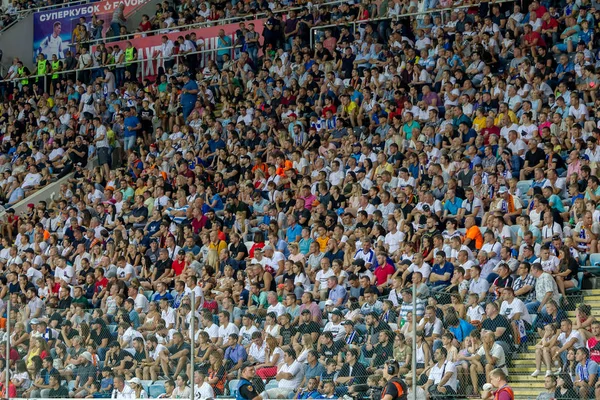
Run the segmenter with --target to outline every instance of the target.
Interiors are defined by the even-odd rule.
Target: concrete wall
[[[4,64],[11,65],[13,57],[17,57],[24,61],[24,64],[31,69],[33,65],[33,14],[30,14],[6,31],[0,34],[0,43],[2,43],[3,57]]]
[[[133,33],[139,25],[142,20],[142,15],[147,14],[151,18],[155,13],[156,9],[156,5],[162,2],[161,0],[151,0],[139,8],[135,10],[133,14],[128,16],[127,19],[126,25],[128,32]]]
[[[15,211],[15,215],[19,215],[27,210],[27,204],[32,203],[36,205],[41,201],[46,201],[49,205],[50,201],[50,197],[52,193],[56,193],[60,190],[60,185],[67,182],[71,178],[73,177],[73,173],[71,173],[39,190],[30,196],[26,198],[12,206]],[[4,220],[5,210],[0,213],[0,220]]]

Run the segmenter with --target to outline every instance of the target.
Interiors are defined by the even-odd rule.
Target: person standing
[[[182,106],[183,112],[183,116],[184,120],[186,120],[194,108],[197,97],[198,91],[198,86],[195,80],[191,79],[191,77],[187,74],[183,76],[184,87],[183,85],[180,101]]]
[[[113,13],[111,24],[110,24],[112,32],[112,36],[115,37],[119,36],[120,32],[121,25],[127,21],[124,15],[124,11],[125,5],[124,3],[120,3]]]
[[[129,71],[132,79],[135,80],[137,79],[137,75],[138,63],[137,64],[138,56],[137,50],[130,41],[128,41],[126,45],[125,54],[125,67],[127,71]]]

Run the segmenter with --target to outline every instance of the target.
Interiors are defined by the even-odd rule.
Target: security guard
[[[242,366],[241,374],[241,378],[238,385],[236,396],[236,400],[262,400],[262,396],[258,393],[257,393],[256,389],[252,383],[252,381],[256,374],[254,364],[252,363],[247,363]]]
[[[53,73],[51,79],[51,94],[53,94],[54,90],[59,82],[60,80],[60,75],[57,73],[63,70],[63,64],[61,60],[59,60],[56,54],[52,55],[51,67],[52,73]]]
[[[387,380],[387,384],[382,392],[381,399],[384,400],[407,400],[408,390],[405,382],[398,378],[399,366],[398,362],[395,360],[389,360],[385,365],[383,371],[383,377]]]
[[[125,52],[125,63],[126,69],[130,72],[132,79],[136,79],[137,73],[138,63],[133,61],[137,61],[138,57],[137,53],[137,49],[134,47],[130,41],[127,41],[127,46]]]
[[[47,77],[48,69],[48,62],[45,58],[43,54],[39,53],[37,57],[36,68],[36,83],[44,89],[44,92],[47,92],[48,86],[48,81]]]
[[[28,76],[31,74],[28,68],[23,65],[22,61],[18,61],[17,64],[17,74],[19,78],[23,78],[20,81],[20,85],[23,86],[29,85],[29,83]]]

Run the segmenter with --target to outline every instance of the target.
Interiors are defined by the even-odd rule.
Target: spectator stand
[[[388,16],[375,18],[369,18],[368,20],[360,19],[353,21],[345,25],[352,27],[351,32],[354,36],[360,33],[361,37],[364,32],[364,25],[376,23],[378,25],[383,22],[396,21],[401,18],[403,19],[407,18],[416,17],[422,18],[426,15],[434,16],[440,16],[442,23],[447,22],[450,12],[455,12],[460,9],[467,9],[472,8],[472,5],[458,5],[458,6],[446,8],[437,8],[433,10],[427,10],[410,13],[403,13],[392,18]],[[316,26],[310,28],[310,42],[311,48],[314,47],[315,42],[322,41],[324,35],[324,31],[328,29],[339,29],[341,28],[340,24],[331,24]],[[511,3],[515,0],[499,0],[493,4]]]
[[[260,12],[250,15],[242,15],[234,17],[222,18],[216,21],[208,21],[182,25],[178,25],[174,28],[184,33],[188,30],[207,27],[216,26],[232,23],[243,22],[251,22],[257,19],[263,18],[268,14],[265,12]],[[120,35],[110,38],[111,41],[121,41],[130,39],[140,36],[140,31],[123,35]],[[164,34],[171,32],[171,28],[163,28],[159,29],[154,29],[143,32],[143,34],[147,36]],[[335,1],[314,2],[314,7],[327,7],[344,3],[342,0],[333,0]],[[304,8],[303,6],[299,7],[279,8],[272,11],[273,14],[286,14],[290,11],[298,11]],[[94,40],[96,39],[86,42],[91,46],[97,45],[99,43],[104,43],[105,39]],[[506,2],[510,0],[502,0]]]

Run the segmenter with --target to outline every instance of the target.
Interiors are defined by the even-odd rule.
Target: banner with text
[[[116,42],[106,43],[107,47],[118,45],[119,48],[125,50],[129,41],[137,50],[138,60],[145,60],[137,67],[138,76],[148,77],[152,77],[157,75],[159,67],[163,66],[163,59],[157,57],[161,48],[162,42],[162,36],[166,36],[175,43],[179,36],[185,36],[193,32],[196,33],[197,42],[202,40],[205,44],[197,50],[214,50],[200,54],[200,67],[205,66],[207,61],[215,58],[216,51],[218,47],[219,30],[223,29],[225,35],[231,39],[232,46],[235,43],[236,33],[239,29],[239,23],[232,24],[222,25],[211,27],[188,30],[181,32],[173,32],[146,37],[138,38]],[[246,26],[250,23],[254,23],[256,31],[261,38],[258,43],[262,43],[262,37],[264,19],[245,21]],[[229,54],[233,54],[232,50]]]
[[[104,0],[97,2],[77,5],[70,7],[38,12],[34,13],[34,60],[40,52],[50,61],[54,53],[60,59],[64,58],[66,51],[74,49],[74,28],[81,22],[85,23],[86,30],[90,33],[91,22],[94,15],[100,20],[104,20],[102,36],[105,37],[106,32],[110,27],[113,13],[122,2],[125,6],[124,11],[125,17],[129,16],[137,9],[150,0]],[[83,17],[86,21],[79,21]]]

